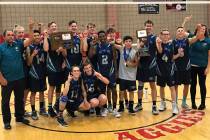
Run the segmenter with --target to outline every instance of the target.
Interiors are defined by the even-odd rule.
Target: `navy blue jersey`
[[[113,50],[112,45],[108,43],[103,43],[105,44],[97,44],[96,50],[97,62],[97,69],[101,74],[102,72],[102,75],[110,77],[111,76],[114,74],[115,74],[115,72],[113,60]]]
[[[178,39],[173,40],[174,51],[174,55],[178,54],[178,49],[181,48],[183,49],[184,56],[182,57],[178,57],[175,61],[176,66],[177,70],[181,71],[185,71],[190,69],[190,65],[189,52],[189,41],[186,37],[185,39],[177,40]]]
[[[67,95],[69,100],[72,101],[78,100],[82,99],[82,92],[81,83],[81,79],[77,80],[78,81],[74,80],[71,80],[68,93]]]
[[[73,48],[67,49],[67,57],[66,62],[68,70],[69,69],[73,66],[75,65],[80,66],[82,63],[82,55],[80,49],[80,39],[78,35],[74,36],[73,37],[73,45],[75,46],[71,47]]]
[[[47,59],[47,71],[51,73],[60,72],[64,71],[63,70],[62,68],[62,64],[64,61],[64,55],[63,57],[62,53],[57,53],[56,51],[52,51],[51,48],[51,44],[49,39],[48,38],[49,48]]]
[[[158,66],[159,70],[158,68],[158,73],[156,74],[161,75],[165,75],[167,76],[174,75],[174,69],[175,64],[173,60],[173,45],[171,42],[166,44],[162,43],[162,45],[161,45],[163,50],[162,53],[157,53],[157,62]]]
[[[24,40],[26,39],[17,39],[13,42],[16,42],[20,47],[21,45],[21,49],[23,64],[23,68],[25,77],[28,77],[29,76],[28,71],[29,73],[29,68],[27,64],[27,59],[26,48],[24,46]]]
[[[43,44],[42,43],[38,44],[31,44],[28,49],[29,49],[30,56],[32,54],[34,50],[38,50],[38,51],[37,55],[33,57],[33,59],[32,63],[30,67],[29,74],[30,77],[37,79],[42,79],[46,77],[46,64],[47,54],[44,50],[43,48]]]
[[[156,45],[156,36],[154,35],[148,35],[147,40],[147,42],[144,47],[146,47],[147,48],[150,55],[151,56],[141,57],[140,62],[141,69],[151,69],[155,67],[156,67],[157,63],[156,62],[156,54],[157,50]]]
[[[90,76],[85,74],[84,72],[82,75],[82,76],[85,88],[87,92],[87,95],[96,94],[94,93],[99,93],[98,90],[98,86],[97,88],[98,82],[99,82],[97,77],[94,75],[93,74],[91,75]]]

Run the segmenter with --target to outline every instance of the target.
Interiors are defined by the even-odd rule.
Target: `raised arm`
[[[49,45],[48,38],[49,36],[46,29],[44,32],[44,38],[43,47],[45,52],[48,52],[49,50]]]
[[[66,80],[65,85],[63,91],[63,96],[67,96],[69,90],[71,79],[72,81],[72,76],[69,74],[67,81]]]
[[[29,18],[29,38],[25,39],[23,43],[24,43],[24,47],[28,47],[31,43],[33,39],[33,29],[35,22],[31,19],[33,18]]]
[[[162,40],[158,37],[156,39],[156,45],[158,53],[162,53],[163,49],[162,50],[162,46],[161,43],[162,45]]]
[[[37,55],[38,51],[39,50],[34,50],[32,54],[30,54],[30,48],[28,47],[26,51],[27,59],[27,65],[30,66],[32,64],[33,60],[33,58]]]
[[[192,19],[192,15],[185,17],[181,25],[181,27],[184,27],[186,23]]]
[[[95,76],[105,84],[108,85],[109,84],[109,80],[105,77],[103,76],[99,73],[95,71],[94,72]]]

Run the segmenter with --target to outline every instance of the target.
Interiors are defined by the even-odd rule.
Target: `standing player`
[[[96,115],[99,116],[101,115],[100,110],[100,108],[104,106],[105,105],[107,101],[107,96],[106,98],[105,94],[100,94],[98,87],[98,82],[101,81],[105,84],[107,85],[109,84],[109,80],[103,76],[99,73],[93,70],[92,65],[90,63],[86,62],[83,65],[84,69],[83,67],[84,72],[82,76],[84,83],[85,88],[87,93],[87,100],[90,104],[93,109],[94,107],[96,111]],[[88,113],[89,115],[89,110]]]
[[[187,95],[189,90],[189,86],[191,81],[191,72],[190,70],[191,68],[189,56],[189,38],[188,40],[185,36],[185,31],[183,27],[178,27],[176,33],[176,39],[173,40],[174,51],[174,55],[173,58],[175,61],[176,66],[177,70],[175,72],[176,87],[175,85],[176,95],[178,99],[178,85],[184,84],[183,93],[182,104],[182,108],[186,109],[190,108],[189,107],[186,102]]]
[[[113,46],[107,42],[105,31],[99,31],[98,34],[99,41],[96,46],[96,48],[92,47],[91,48],[91,53],[95,54],[97,58],[97,71],[107,78],[110,82],[108,86],[112,91],[112,94],[117,96],[116,89],[116,80],[113,56]],[[100,82],[99,84],[100,92],[104,94],[106,93],[106,87],[107,87],[104,83]],[[113,102],[113,114],[115,117],[119,117],[120,115],[117,111],[116,106],[116,102]],[[107,109],[107,105],[105,105],[103,110],[102,112],[102,116],[107,116],[108,111]],[[92,54],[91,56],[93,56]]]
[[[77,66],[72,66],[71,74],[70,72],[67,80],[65,83],[65,87],[59,100],[59,112],[57,118],[58,123],[62,125],[62,126],[66,126],[68,125],[64,120],[63,115],[63,111],[67,108],[73,112],[77,110],[88,110],[90,109],[90,105],[87,100],[87,95],[84,86],[83,82],[80,76],[81,75],[80,68]]]
[[[151,90],[152,100],[153,101],[152,112],[154,115],[158,115],[159,113],[157,109],[156,104],[157,93],[155,81],[156,79],[156,69],[157,65],[156,60],[156,51],[157,53],[156,44],[156,37],[153,33],[153,27],[154,25],[152,21],[151,20],[147,20],[144,24],[145,28],[147,32],[147,41],[143,46],[148,49],[150,56],[143,57],[140,59],[138,68],[137,73],[137,80],[139,81],[138,90],[138,103],[136,107],[135,106],[135,111],[139,111],[143,109],[142,106],[142,101],[144,84],[145,82],[149,82]],[[140,47],[141,41],[139,45],[138,43],[138,47]]]
[[[66,49],[62,47],[60,47],[55,51],[54,52],[51,48],[51,43],[48,37],[48,34],[50,35],[52,33],[57,32],[57,24],[54,22],[50,22],[48,25],[48,31],[50,33],[45,33],[44,38],[44,42],[43,47],[44,45],[44,51],[48,52],[47,61],[47,72],[49,85],[48,96],[48,113],[51,117],[55,117],[56,115],[52,107],[53,97],[53,95],[55,87],[56,87],[56,97],[58,98],[60,95],[61,91],[61,86],[63,82],[64,78],[64,74],[62,64],[63,66],[64,58],[68,54],[66,53]]]
[[[107,37],[107,41],[111,44],[113,45],[113,58],[115,59],[113,59],[116,76],[116,82],[118,85],[119,81],[119,66],[120,58],[120,54],[119,50],[114,47],[115,44],[120,45],[122,45],[122,42],[120,38],[119,39],[119,34],[117,37],[116,30],[113,28],[108,28],[106,32]],[[108,110],[111,114],[112,110],[113,107],[114,109],[114,106],[112,106],[117,102],[117,94],[114,94],[118,92],[117,91],[111,92],[112,91],[108,88],[107,92],[108,102]],[[128,94],[125,94],[125,97],[127,97],[126,95]],[[115,88],[114,90],[116,90]],[[112,99],[112,103],[111,101]],[[112,104],[113,103],[113,105]]]
[[[161,36],[160,34],[161,40],[158,38],[156,41],[157,44],[156,44],[158,52],[157,55],[157,62],[158,66],[157,71],[157,85],[160,86],[160,94],[161,99],[163,99],[162,92],[163,91],[166,84],[169,86],[171,94],[172,104],[172,114],[175,115],[179,113],[178,107],[177,105],[176,98],[175,83],[175,79],[174,74],[175,64],[173,60],[173,45],[171,41],[170,40],[170,34],[168,30],[166,29],[165,29],[161,31]]]
[[[124,46],[117,49],[121,50],[120,51],[120,61],[119,70],[120,88],[120,99],[119,104],[120,102],[119,110],[117,111],[122,112],[124,111],[124,105],[123,101],[124,99],[124,95],[126,92],[127,89],[129,93],[129,105],[128,109],[130,114],[135,114],[135,111],[133,110],[134,98],[134,92],[136,89],[136,77],[137,67],[138,61],[136,57],[136,50],[133,48],[132,47],[133,38],[130,36],[125,36],[123,39]]]
[[[34,38],[33,42],[27,49],[27,55],[28,65],[30,66],[29,73],[29,86],[31,93],[31,98],[30,96],[31,102],[31,106],[32,112],[31,116],[33,120],[37,120],[38,118],[37,113],[35,109],[35,100],[36,92],[39,92],[40,108],[40,115],[42,115],[47,116],[47,115],[44,104],[44,91],[47,89],[46,84],[46,60],[47,54],[44,50],[43,47],[43,43],[41,43],[41,38],[40,33],[38,30],[34,30],[34,35],[33,33]]]
[[[72,48],[68,49],[67,50],[66,64],[67,68],[67,73],[69,73],[72,66],[76,65],[81,67],[82,65],[82,44],[79,36],[77,32],[78,30],[77,22],[73,20],[69,22],[69,30],[73,36],[72,35],[73,39],[73,44]]]

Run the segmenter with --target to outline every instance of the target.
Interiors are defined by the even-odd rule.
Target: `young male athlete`
[[[63,115],[63,111],[67,108],[73,112],[77,110],[88,110],[90,109],[90,105],[87,100],[87,94],[85,90],[83,80],[82,82],[81,76],[80,67],[76,66],[72,66],[72,69],[70,73],[69,74],[67,81],[65,82],[65,86],[63,90],[62,94],[59,100],[59,112],[57,118],[58,123],[62,125],[62,126],[66,126],[68,125],[64,120]]]
[[[47,54],[44,50],[43,47],[43,43],[41,43],[41,38],[40,33],[38,30],[34,30],[33,37],[33,42],[27,49],[27,58],[29,69],[29,88],[31,92],[31,96],[30,99],[32,112],[31,116],[33,120],[37,120],[38,118],[37,111],[36,113],[35,106],[35,100],[36,92],[39,92],[40,111],[40,115],[48,116],[48,114],[46,112],[44,104],[44,92],[47,88],[46,83],[46,62]]]
[[[107,85],[109,84],[109,80],[93,69],[91,63],[87,62],[86,61],[83,65],[83,71],[82,78],[84,82],[84,86],[86,90],[87,94],[87,101],[90,103],[91,107],[91,108],[95,108],[96,112],[96,115],[99,116],[101,115],[100,111],[102,107],[106,104],[107,100],[107,98],[105,94],[101,94],[99,91],[98,86],[99,81],[101,81],[105,84]],[[89,114],[89,110],[87,113]]]

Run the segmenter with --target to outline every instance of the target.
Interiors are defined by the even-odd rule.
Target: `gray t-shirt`
[[[119,78],[122,79],[126,80],[135,81],[136,79],[137,67],[126,67],[125,62],[125,58],[126,58],[125,54],[125,50],[127,55],[128,55],[128,61],[134,59],[136,52],[137,51],[133,48],[130,49],[132,50],[126,49],[123,47],[120,49],[120,56],[119,71]]]

